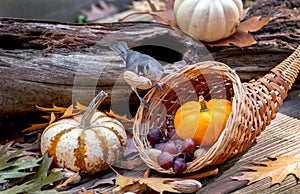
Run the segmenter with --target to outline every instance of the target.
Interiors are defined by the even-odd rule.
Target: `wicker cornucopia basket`
[[[166,117],[173,115],[180,106],[186,102],[197,99],[201,94],[207,100],[214,98],[226,98],[232,102],[232,112],[227,121],[226,126],[216,142],[209,148],[205,154],[198,157],[195,157],[193,161],[187,163],[187,168],[183,173],[197,171],[207,166],[219,164],[246,150],[253,142],[260,133],[269,125],[271,120],[274,119],[279,108],[296,78],[300,69],[300,46],[289,57],[274,68],[270,72],[260,79],[246,83],[242,83],[236,73],[226,65],[218,62],[208,61],[186,66],[176,72],[165,77],[161,80],[163,91],[161,92],[154,88],[146,94],[145,99],[150,105],[149,109],[140,106],[137,112],[136,118],[133,129],[135,145],[145,163],[151,168],[164,173],[174,174],[172,169],[165,170],[158,165],[157,161],[148,155],[148,151],[151,147],[147,137],[148,131],[154,128],[162,129],[166,124]]]

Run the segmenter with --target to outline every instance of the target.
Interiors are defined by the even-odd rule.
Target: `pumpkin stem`
[[[91,119],[96,111],[98,107],[108,95],[106,92],[102,91],[101,90],[98,94],[91,102],[84,113],[80,123],[80,126],[84,129],[88,128],[90,124],[91,120]]]
[[[200,112],[207,112],[209,109],[206,104],[203,96],[201,94],[199,97],[200,108]]]

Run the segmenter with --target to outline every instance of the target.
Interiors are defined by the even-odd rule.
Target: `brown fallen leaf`
[[[78,193],[81,194],[94,194],[95,193],[94,190],[87,190],[87,189],[83,187],[82,189],[83,190]]]
[[[123,115],[123,116],[116,114],[111,108],[109,112],[105,112],[105,114],[116,119],[120,120],[122,122],[132,122],[132,123],[134,122],[134,118],[130,119],[127,118],[127,115]]]
[[[167,183],[174,181],[178,180],[179,179],[171,178],[141,178],[131,177],[125,176],[118,174],[116,178],[116,185],[120,186],[120,188],[121,190],[126,187],[130,185],[133,185],[137,183],[141,185],[146,185],[150,188],[157,192],[162,193],[165,191],[176,193],[178,193],[180,192],[176,190],[169,184]]]
[[[267,24],[272,20],[275,19],[270,17],[261,19],[261,16],[254,16],[242,22],[241,23],[238,28],[239,31],[248,32],[255,32],[259,30]]]
[[[55,188],[58,189],[65,187],[69,184],[74,184],[78,183],[81,179],[81,177],[78,172],[76,173],[69,171],[64,171],[66,172],[62,172],[64,177],[66,177],[66,180],[62,183],[57,185]]]
[[[75,109],[85,111],[87,108],[87,106],[80,104],[82,103],[76,102]]]
[[[259,30],[270,22],[273,18],[270,17],[262,19],[261,18],[260,16],[254,16],[240,23],[235,33],[227,38],[214,42],[210,43],[205,43],[206,45],[211,46],[229,46],[234,45],[241,48],[255,44],[256,44],[256,40],[253,37],[249,32],[254,32]]]
[[[146,1],[148,0],[143,0],[141,1],[133,1],[131,6],[128,6],[132,9],[139,11],[152,11],[152,10],[148,2]],[[166,9],[166,5],[165,1],[161,0],[151,0],[151,3],[154,4],[158,11],[159,10],[164,10]]]
[[[159,10],[155,4],[150,1],[152,0],[147,0],[147,4],[148,3],[151,10],[152,11],[147,11],[137,12],[130,14],[120,19],[119,20],[119,21],[123,21],[127,19],[127,18],[137,14],[148,14],[152,16],[157,22],[175,27],[177,26],[177,23],[174,14],[173,10],[174,0],[166,0],[165,3],[165,10]]]
[[[248,184],[250,184],[263,179],[269,177],[272,179],[271,185],[278,183],[280,184],[289,174],[293,174],[298,178],[300,178],[300,156],[284,156],[272,157],[267,157],[273,161],[259,162],[255,162],[253,163],[258,165],[254,166],[247,166],[243,168],[249,169],[254,171],[248,171],[242,172],[242,176],[237,176],[231,177],[232,179],[241,180],[249,180]]]
[[[55,106],[54,103],[52,108],[41,107],[37,105],[36,106],[37,109],[44,112],[50,112],[59,113],[63,114],[66,110],[68,108],[64,107]]]
[[[127,185],[121,188],[122,187],[115,187],[117,188],[113,189],[113,193],[116,194],[122,194],[126,193],[129,194],[133,193],[136,194],[140,194],[145,193],[148,189],[147,185],[143,184],[138,183],[140,182],[136,182],[130,185]],[[153,193],[157,193],[155,192],[150,192]]]
[[[72,117],[79,114],[83,112],[82,110],[74,109],[73,105],[69,106],[61,117],[58,118],[60,119]]]
[[[40,107],[36,105],[37,109],[41,111],[47,112],[51,112],[50,118],[49,116],[41,116],[44,118],[49,120],[49,122],[37,124],[31,124],[31,126],[23,130],[22,133],[34,131],[46,128],[47,126],[60,119],[67,118],[74,116],[78,114],[82,113],[82,110],[74,109],[72,105],[67,108],[63,107],[60,107],[53,105],[53,107],[51,108]],[[83,109],[83,105],[82,105],[78,103],[77,104],[81,109]],[[59,114],[62,114],[62,116],[59,116]]]
[[[46,128],[47,126],[53,123],[56,119],[56,117],[54,113],[52,112],[51,111],[51,115],[49,119],[49,122],[45,123],[37,124],[33,124],[29,127],[23,130],[22,133],[33,131],[36,131],[37,130]]]

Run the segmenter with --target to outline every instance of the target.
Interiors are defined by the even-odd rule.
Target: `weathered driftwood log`
[[[11,115],[21,114],[35,111],[35,105],[46,106],[56,105],[67,106],[76,101],[86,104],[91,100],[95,93],[101,89],[109,92],[111,97],[105,104],[104,108],[115,107],[122,113],[128,113],[129,107],[135,109],[139,103],[121,77],[125,66],[119,57],[109,49],[109,45],[119,40],[127,41],[130,46],[142,52],[149,54],[166,63],[171,63],[184,60],[187,64],[208,59],[213,59],[226,63],[237,71],[242,80],[248,80],[264,74],[271,68],[287,57],[300,42],[300,34],[299,29],[300,21],[298,10],[293,8],[300,8],[298,1],[278,1],[258,0],[249,12],[249,16],[260,15],[264,17],[276,17],[271,23],[258,32],[254,33],[257,44],[243,49],[232,47],[208,48],[209,52],[198,41],[194,41],[179,31],[157,24],[142,22],[96,24],[81,25],[5,18],[0,18],[0,76],[1,82],[0,105],[0,128],[8,126],[6,120],[12,118]]]

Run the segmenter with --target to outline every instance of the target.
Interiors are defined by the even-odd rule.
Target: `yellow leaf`
[[[254,171],[241,172],[244,175],[232,177],[233,179],[240,180],[249,180],[248,184],[261,180],[265,178],[269,177],[273,180],[272,181],[271,185],[278,183],[280,184],[289,174],[293,174],[298,178],[300,178],[300,157],[298,156],[280,156],[276,157],[268,157],[269,159],[273,159],[272,161],[260,162],[255,162],[256,166],[247,166],[243,168],[249,169]]]
[[[49,124],[50,123],[41,123],[39,124],[33,124],[29,127],[23,130],[22,129],[22,133],[26,132],[33,131],[46,128]]]
[[[64,113],[60,118],[61,119],[70,117],[74,116],[73,111],[73,105],[70,106],[66,109]]]
[[[53,123],[55,120],[56,122],[56,117],[54,113],[52,112],[51,111],[50,122],[49,120],[49,125]]]
[[[41,106],[36,105],[36,108],[41,111],[48,112],[63,113],[65,112],[67,108],[63,107],[61,107],[55,106],[54,103],[52,108],[39,107]]]
[[[47,126],[53,123],[56,119],[56,117],[54,113],[52,111],[51,113],[51,117],[50,115],[49,121],[48,123],[34,124],[33,124],[29,127],[23,130],[22,133],[26,132],[33,131],[46,128]]]
[[[177,190],[176,190],[169,184],[168,183],[175,181],[179,179],[171,178],[141,178],[131,177],[125,176],[118,174],[116,178],[116,184],[119,185],[121,189],[124,187],[131,185],[137,182],[142,185],[143,184],[145,184],[150,188],[160,193],[162,193],[165,191],[176,193],[181,193]]]
[[[73,105],[72,105],[68,107],[64,113],[59,119],[67,118],[72,117],[79,114],[83,112],[82,110],[74,109]]]
[[[115,113],[114,113],[112,109],[111,108],[109,112],[106,112],[107,115],[111,117],[115,118],[121,121],[122,122],[134,122],[134,118],[130,119],[128,119],[126,115],[121,116]]]
[[[75,109],[85,111],[87,108],[88,107],[81,104],[78,102],[76,102]]]

